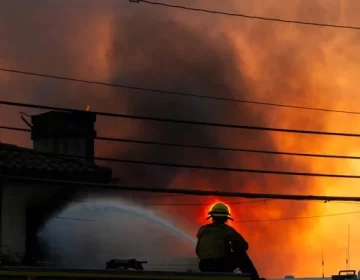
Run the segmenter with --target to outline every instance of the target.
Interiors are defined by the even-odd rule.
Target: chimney
[[[40,114],[31,116],[32,126],[31,138],[33,141],[33,147],[35,151],[61,154],[66,155],[72,155],[88,157],[90,161],[93,161],[94,153],[94,140],[96,136],[94,125],[96,121],[96,114],[91,112],[73,112],[52,111]]]

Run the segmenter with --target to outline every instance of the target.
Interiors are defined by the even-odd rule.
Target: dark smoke
[[[164,15],[159,19],[156,14],[152,16],[146,14],[141,17],[142,21],[138,21],[139,13],[136,16],[114,20],[113,43],[108,59],[114,62],[113,67],[114,82],[128,81],[129,84],[140,84],[152,88],[166,89],[170,91],[189,92],[212,96],[234,97],[242,99],[251,99],[252,87],[251,80],[245,73],[246,65],[239,65],[239,54],[230,38],[225,34],[213,31],[204,32],[201,28],[191,27]],[[213,122],[220,122],[267,125],[266,116],[258,112],[254,112],[251,107],[242,104],[235,106],[220,102],[207,101],[185,97],[169,97],[158,94],[134,93],[127,100],[127,111],[140,115]],[[270,134],[238,130],[203,127],[188,125],[158,124],[143,122],[136,125],[136,139],[160,139],[164,142],[189,144],[193,143],[208,146],[225,146],[229,138],[238,147],[266,147],[275,149]],[[131,146],[126,153],[120,152],[115,153],[120,157],[146,159],[155,161],[222,166],[231,166],[234,162],[244,167],[250,160],[248,155],[241,155],[236,159],[228,153],[191,150],[145,146]],[[142,184],[150,182],[155,185],[167,185],[180,170],[168,169],[165,174],[164,169],[143,168],[145,176],[135,176]],[[281,169],[285,164],[274,158],[256,158],[257,166]],[[222,185],[228,185],[231,176],[222,176],[217,176]],[[160,32],[165,26],[167,27],[165,32]],[[158,179],[153,178],[155,173]],[[135,168],[139,173],[139,167]],[[146,174],[151,175],[151,179]]]
[[[166,16],[161,18],[144,16],[142,21],[138,21],[139,14],[126,20],[119,19],[114,22],[113,43],[109,56],[110,60],[116,62],[114,66],[114,82],[120,82],[125,79],[130,84],[142,84],[152,88],[163,88],[171,91],[188,92],[194,92],[205,95],[230,96],[237,92],[236,83],[245,96],[248,91],[246,80],[234,60],[236,53],[231,41],[225,34],[208,34],[187,26]],[[225,112],[223,106],[218,106],[213,102],[208,102],[194,98],[169,97],[158,94],[149,94],[133,93],[127,101],[127,110],[134,113],[149,116],[164,117],[188,120],[210,121],[221,120],[235,114],[232,110]],[[146,122],[137,124],[137,139],[160,139],[164,142],[175,143],[197,143],[208,146],[218,146],[222,138],[215,129],[188,125],[175,125],[167,123],[155,124]],[[210,157],[210,153],[200,153],[193,151],[185,152],[181,149],[172,149],[143,146],[133,146],[126,154],[126,158],[143,158],[176,163],[201,163],[226,165],[228,160],[219,152]],[[173,169],[166,172],[158,169],[159,181],[145,177],[143,183],[150,181],[155,184],[167,185],[177,171]],[[249,111],[243,105],[240,109],[245,116],[249,116]],[[160,32],[164,26],[168,26],[166,32]],[[121,152],[117,155],[125,156]],[[130,25],[132,28],[123,28]],[[151,171],[150,176],[155,175]]]
[[[306,40],[269,45],[278,39],[279,26],[273,24],[247,23],[235,28],[225,20],[197,15],[187,17],[198,24],[178,20],[174,13],[119,1],[79,1],[71,2],[42,0],[32,1],[0,1],[0,41],[0,63],[5,66],[34,71],[157,88],[169,90],[244,99],[255,99],[262,94],[280,101],[298,101],[302,96],[320,99],[310,92],[312,60],[322,61],[322,52],[318,48],[303,50]],[[261,107],[184,97],[170,97],[162,94],[144,93],[122,89],[118,90],[50,80],[16,76],[1,73],[0,78],[6,82],[0,84],[1,98],[11,100],[83,108],[89,103],[94,110],[125,112],[133,114],[202,121],[249,124],[268,126],[314,124],[316,128],[322,128],[322,119],[315,120],[304,114],[297,118],[284,118]],[[162,168],[113,164],[114,175],[120,178],[122,183],[152,186],[168,186],[244,191],[288,192],[305,192],[310,180],[281,177]],[[98,120],[99,135],[119,137],[127,137],[175,143],[256,148],[277,149],[278,143],[272,134],[263,132],[144,122],[103,118]],[[165,162],[279,170],[305,170],[306,166],[293,160],[276,157],[224,152],[190,150],[99,142],[96,154],[123,158]],[[261,272],[281,274],[284,268],[295,268],[298,264],[291,248],[284,248],[276,265],[268,263],[269,257],[277,254],[284,244],[292,242],[291,235],[284,233],[283,229],[293,232],[299,229],[305,230],[307,224],[301,222],[274,227],[268,224],[241,224],[242,228],[252,245],[250,249]],[[259,75],[255,79],[248,74],[250,65],[245,63],[246,53],[239,50],[231,36],[224,31],[234,29],[254,49],[258,50]],[[246,220],[254,219],[280,205],[276,204],[263,204],[256,206],[239,206],[235,210],[240,218]],[[280,214],[295,216],[306,211],[307,205],[297,207],[283,202]],[[0,112],[2,118],[9,120],[9,125],[23,125],[18,120],[17,111],[12,108]],[[189,210],[176,220],[180,227],[203,211]],[[4,141],[19,142],[28,145],[30,141],[3,133]],[[99,244],[106,240],[107,236],[96,236],[93,253],[102,248]],[[119,249],[127,243],[126,236],[119,237]],[[170,214],[177,217],[179,208],[171,208]],[[192,222],[192,233],[196,232],[198,223]],[[99,55],[102,45],[106,49]],[[315,142],[307,138],[313,147]],[[293,80],[297,80],[299,85],[294,85]],[[294,258],[293,262],[288,261],[290,256]],[[294,188],[300,184],[303,188]],[[94,234],[89,228],[89,235]]]

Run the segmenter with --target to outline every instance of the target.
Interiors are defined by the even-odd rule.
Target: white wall
[[[34,184],[4,183],[3,187],[1,209],[1,234],[0,247],[6,252],[14,253],[22,255],[25,253],[26,240],[25,236],[26,224],[26,209],[28,205],[33,205],[47,199],[60,190],[60,186],[50,186],[42,185],[38,186]]]

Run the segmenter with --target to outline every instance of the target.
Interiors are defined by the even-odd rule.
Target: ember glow
[[[360,105],[358,75],[360,68],[359,32],[355,31],[240,19],[159,8],[122,1],[23,1],[21,8],[13,0],[4,0],[0,12],[0,62],[4,67],[86,79],[200,94],[295,105],[357,111]],[[230,206],[234,220],[231,224],[250,242],[250,253],[261,274],[270,277],[291,274],[298,276],[322,276],[321,256],[323,248],[326,276],[345,268],[348,224],[351,224],[350,243],[351,269],[359,269],[360,257],[355,251],[355,244],[360,242],[358,214],[322,217],[312,217],[360,210],[357,204],[335,203],[222,199]],[[86,99],[95,111],[107,111],[202,121],[274,127],[359,133],[358,115],[303,110],[207,100],[87,85],[0,73],[0,99],[82,108]],[[173,125],[108,118],[97,118],[98,135],[177,143],[273,150],[321,154],[360,155],[359,138],[292,134]],[[115,176],[123,179],[124,184],[217,190],[299,194],[360,195],[357,180],[342,179],[249,174],[112,164]],[[339,174],[360,174],[360,161],[352,160],[268,155],[97,142],[96,155],[153,161],[271,170]],[[188,1],[190,5],[225,11],[298,20],[359,26],[360,1],[306,1],[296,0],[209,1]],[[218,199],[186,196],[151,196],[137,195],[135,200],[162,214],[193,237],[206,219],[208,208]],[[4,125],[22,126],[17,109],[5,107],[0,110],[1,119],[8,121]],[[2,132],[1,141],[30,146],[29,136],[11,132]],[[185,4],[179,0],[171,3]]]

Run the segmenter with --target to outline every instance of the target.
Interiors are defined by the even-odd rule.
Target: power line
[[[169,147],[188,148],[225,151],[240,152],[267,154],[294,156],[308,157],[323,158],[348,159],[359,160],[360,156],[352,156],[329,154],[319,154],[307,153],[285,152],[281,151],[261,150],[253,149],[235,148],[227,147],[211,146],[207,146],[187,144],[181,144],[164,142],[152,141],[124,138],[117,138],[97,136],[96,135],[95,139],[103,141],[108,141],[129,143],[149,145],[165,146]],[[9,126],[0,126],[0,129],[27,132],[31,132],[30,129],[21,128]],[[73,157],[86,159],[87,157],[74,155]]]
[[[91,157],[95,160],[109,161],[123,163],[143,165],[157,166],[173,168],[197,169],[200,170],[209,170],[225,172],[253,173],[257,174],[278,175],[296,176],[315,177],[338,178],[356,179],[360,179],[360,175],[340,174],[318,173],[298,172],[282,171],[270,170],[250,169],[244,168],[226,167],[198,165],[182,164],[151,161],[147,161],[124,159],[104,157]],[[58,156],[74,158],[75,156],[70,155],[52,154]],[[51,155],[51,153],[43,153],[46,154]]]
[[[51,217],[52,219],[67,220],[82,221],[87,221],[87,222],[91,221],[95,221],[97,220],[90,219],[80,218],[68,217],[58,216],[54,216],[56,217]]]
[[[286,221],[292,220],[309,219],[318,218],[329,217],[340,216],[345,215],[356,214],[360,213],[360,211],[353,211],[351,212],[346,212],[330,214],[320,215],[307,216],[297,217],[288,217],[271,219],[267,219],[251,220],[234,221],[234,222],[239,223],[246,223],[265,222]]]
[[[229,16],[236,17],[240,17],[249,19],[253,19],[267,21],[273,21],[283,23],[289,23],[305,25],[309,25],[321,27],[329,27],[334,28],[349,29],[360,30],[360,27],[354,26],[338,25],[321,23],[302,21],[290,20],[286,20],[277,18],[273,18],[257,16],[253,16],[244,14],[236,13],[224,12],[212,10],[201,8],[195,8],[186,6],[176,5],[169,4],[161,2],[156,2],[144,0],[139,0],[135,1],[129,1],[134,2],[140,3],[140,2],[153,5],[162,6],[170,8],[174,8],[193,11],[214,14]]]
[[[139,203],[139,205],[144,206],[197,206],[210,206],[214,203]],[[250,201],[240,201],[228,202],[225,204],[232,205],[236,205],[254,203],[261,203],[272,200],[270,199],[258,199],[260,200]],[[81,200],[78,202],[89,202],[87,201],[81,201]]]
[[[289,108],[307,110],[328,112],[359,115],[360,112],[354,111],[340,110],[321,108],[317,108],[304,106],[300,106],[285,104],[281,104],[269,102],[264,102],[233,98],[218,97],[214,96],[203,95],[181,92],[169,91],[165,90],[142,87],[120,84],[109,83],[68,77],[47,74],[31,72],[23,71],[12,69],[0,68],[0,71],[19,74],[41,77],[46,78],[56,79],[89,84],[94,84],[98,85],[105,86],[135,90],[145,92],[152,92],[170,95],[175,95],[206,99],[221,101],[244,103],[258,105]]]
[[[167,118],[153,117],[125,114],[92,111],[92,113],[102,116],[115,117],[140,120],[145,121],[165,122],[168,123],[183,124],[205,126],[226,128],[239,129],[243,129],[263,131],[268,131],[299,134],[324,135],[329,136],[354,137],[360,137],[360,134],[351,133],[319,131],[309,130],[289,129],[255,126],[241,125],[209,122],[193,121]],[[0,104],[5,105],[31,108],[53,110],[59,111],[76,112],[86,112],[88,111],[51,106],[39,105],[27,103],[12,102],[6,101],[0,101]]]
[[[214,204],[212,203],[140,203],[140,205],[144,206],[210,206]],[[231,206],[232,205],[239,205],[253,203],[262,203],[270,201],[273,201],[273,199],[260,199],[253,201],[254,200],[246,201],[238,201],[228,202],[227,200],[226,204]],[[340,203],[349,204],[357,206],[359,206],[359,203],[353,202],[337,202]],[[89,201],[75,200],[78,202],[87,202]],[[349,212],[352,213],[354,212]]]
[[[160,206],[210,206],[213,204],[211,203],[141,203],[141,205],[145,205]],[[225,204],[231,205],[235,205],[253,203],[261,203],[272,200],[270,199],[260,199],[262,200],[250,201],[239,201],[229,202]]]
[[[238,197],[252,199],[259,199],[257,198],[266,199],[289,200],[306,201],[348,201],[360,201],[360,197],[332,196],[306,195],[278,194],[258,193],[236,192],[217,191],[213,191],[194,189],[162,188],[132,186],[128,186],[113,184],[107,184],[84,182],[64,180],[46,179],[33,177],[15,176],[0,174],[0,177],[15,180],[42,183],[49,183],[67,185],[72,185],[86,187],[109,189],[121,191],[133,191],[137,192],[160,193],[164,193],[183,194],[197,196],[207,196],[230,197]]]
[[[339,178],[356,179],[360,179],[360,175],[336,174],[317,173],[297,172],[283,171],[267,170],[249,169],[243,168],[223,167],[213,166],[195,165],[183,164],[171,163],[167,163],[151,161],[145,161],[124,159],[104,158],[94,158],[94,159],[111,161],[124,163],[135,164],[147,165],[167,167],[175,168],[196,169],[208,170],[228,172],[252,173],[261,174],[283,175],[294,176],[317,177]]]
[[[16,127],[6,126],[0,126],[0,129],[9,130],[15,131],[26,132],[31,132],[31,130],[29,129]]]
[[[166,194],[158,193],[147,193],[145,197],[138,197],[136,198],[147,199],[152,199],[165,198],[170,197],[175,199],[180,198],[187,196],[189,195],[185,194],[170,194],[164,193]],[[226,203],[229,205],[233,205],[255,203],[260,203],[272,200],[270,199],[246,199],[248,200],[232,201]],[[94,199],[93,197],[88,197],[86,200],[82,199],[72,199],[71,202],[94,202],[97,200],[107,199],[106,195],[105,197],[98,197]],[[191,206],[193,204],[189,203],[183,203],[179,204],[177,203],[173,204],[169,203],[143,203],[140,205],[153,205],[157,206],[166,205],[172,206],[170,205],[187,205]],[[12,196],[20,197],[13,194],[8,194],[7,196]],[[200,203],[200,205],[211,205],[212,204],[204,204]],[[355,205],[359,205],[360,204],[354,202],[352,205],[357,204]],[[194,203],[194,205],[199,205],[199,204]],[[123,196],[123,198],[128,198],[125,196]],[[350,204],[352,202],[350,202],[346,204]]]
[[[209,203],[141,203],[141,205],[146,205],[163,206],[161,205],[168,206],[172,206],[172,205],[176,206],[180,205],[187,206],[193,206],[197,205],[204,206],[208,205],[209,206],[213,204]],[[155,194],[148,193],[146,197],[141,197],[141,199],[154,199],[167,197],[171,197],[177,199],[177,198],[181,198],[189,195],[183,194],[159,194],[153,195]],[[229,201],[225,204],[232,205],[246,204],[253,203],[260,203],[272,200],[270,199],[252,199],[248,200],[245,200]],[[71,202],[95,202],[98,200],[108,199],[106,197],[98,198],[100,197],[94,198],[89,197],[91,198],[83,199],[71,199],[70,203]],[[123,198],[127,198],[126,196],[124,197],[123,195]],[[13,196],[15,195],[11,195],[9,196]]]
[[[139,203],[136,201],[140,206],[192,206],[196,207],[201,206],[210,206],[214,204],[212,203],[143,203]],[[272,199],[260,199],[256,200],[250,199],[252,200],[242,201],[226,201],[226,204],[231,206],[232,205],[239,205],[253,203],[262,203],[270,201],[275,201]],[[343,202],[335,201],[331,203],[338,203],[350,205],[360,206],[359,202]],[[72,202],[92,202],[92,200],[81,200],[75,199],[77,200],[72,200]],[[160,196],[151,197],[147,197],[153,199],[159,197],[159,198],[166,197],[164,196],[169,197],[166,195],[158,195]],[[172,197],[182,197],[187,195],[172,195]],[[325,203],[327,202],[326,200]]]
[[[137,205],[144,206],[190,206],[188,207],[210,206],[213,204],[211,203],[141,203],[141,202]],[[247,204],[258,203],[262,203],[273,200],[271,199],[257,199],[259,200],[239,201],[228,202],[225,204],[230,205],[238,205]],[[72,200],[72,202],[91,202],[91,200],[79,200],[75,199],[77,200]],[[156,196],[155,198],[156,200],[156,197],[162,198],[164,197],[162,194],[161,196]],[[174,197],[176,198],[178,196],[182,197],[185,195],[178,195]],[[154,199],[154,196],[149,198]]]
[[[236,220],[232,222],[236,223],[252,223],[269,222],[284,221],[297,220],[308,219],[321,218],[339,216],[358,214],[360,213],[360,211],[353,211],[351,212],[346,212],[329,214],[319,215],[308,216],[292,217],[277,218],[271,219],[264,219],[244,220]],[[84,221],[89,221],[98,222],[98,220],[81,218],[65,217],[60,216],[56,216],[52,218],[59,219],[67,220]]]
[[[246,149],[240,148],[222,147],[210,146],[192,145],[171,143],[151,141],[138,140],[134,139],[114,138],[104,137],[96,137],[96,139],[106,141],[122,142],[139,144],[143,144],[163,146],[185,148],[191,148],[209,150],[227,151],[238,152],[242,152],[264,154],[282,155],[291,156],[323,158],[350,159],[359,160],[360,156],[348,156],[344,155],[324,154],[302,153],[291,152],[275,151],[268,150]]]

